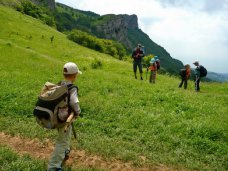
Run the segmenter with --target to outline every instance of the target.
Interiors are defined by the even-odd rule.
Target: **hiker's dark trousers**
[[[200,77],[196,77],[195,80],[195,91],[200,91],[200,86],[199,86],[201,78],[200,80]]]
[[[141,72],[142,74],[142,66],[141,62],[138,62],[134,61],[133,64],[133,69],[136,74],[137,70],[137,66],[138,66],[140,74]]]
[[[179,88],[181,88],[184,82],[184,89],[187,89],[187,83],[188,79],[183,77],[181,80],[180,85],[179,83]]]

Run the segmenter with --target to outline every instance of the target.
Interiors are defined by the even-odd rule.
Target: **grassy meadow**
[[[12,135],[20,135],[27,138],[39,138],[41,142],[46,138],[54,140],[56,132],[40,128],[36,123],[32,114],[35,102],[43,84],[47,81],[58,83],[62,78],[62,66],[69,61],[75,62],[83,73],[76,82],[79,88],[79,98],[82,111],[82,117],[78,119],[75,125],[78,135],[77,143],[72,144],[75,148],[85,150],[89,153],[101,156],[109,160],[116,159],[133,163],[137,167],[148,166],[152,167],[161,164],[172,168],[192,170],[228,170],[228,83],[201,83],[201,93],[194,93],[194,83],[190,81],[187,90],[177,88],[180,81],[178,78],[162,75],[158,75],[156,84],[149,84],[144,71],[144,81],[134,79],[131,63],[117,60],[108,55],[102,54],[78,45],[68,40],[65,35],[45,25],[40,21],[17,12],[12,9],[0,6],[0,91],[0,131]],[[18,156],[5,147],[0,147],[1,152],[8,155],[0,155],[0,163],[12,163],[14,158],[21,161],[19,167],[27,167],[27,161],[31,162],[36,171],[45,168],[45,161],[37,161],[27,156],[23,157]],[[10,166],[12,170],[16,170],[17,164]],[[51,36],[55,37],[51,44]],[[6,167],[0,169],[11,170]],[[98,65],[100,61],[102,65]]]
[[[0,146],[0,170],[3,171],[37,171],[46,170],[47,166],[47,161],[35,159],[28,155],[19,155],[7,147],[3,146]],[[77,168],[77,171],[105,171],[93,167],[89,168],[88,168],[81,167]],[[65,167],[64,170],[67,171],[71,171],[75,169],[73,169],[69,167]]]

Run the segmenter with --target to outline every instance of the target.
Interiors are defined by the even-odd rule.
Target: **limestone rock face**
[[[52,10],[56,9],[55,8],[55,0],[30,0],[34,3],[40,5],[44,5],[48,7]]]
[[[138,19],[136,15],[123,15],[123,18],[126,24],[127,28],[134,29],[138,29]]]
[[[50,8],[50,9],[54,10],[55,8],[55,0],[47,0],[48,5]]]
[[[97,26],[97,31],[104,34],[101,36],[104,37],[108,39],[113,39],[118,41],[125,45],[126,47],[131,48],[136,45],[132,45],[128,38],[128,29],[138,29],[138,19],[136,15],[118,15],[114,16],[109,20],[106,22],[102,24]]]

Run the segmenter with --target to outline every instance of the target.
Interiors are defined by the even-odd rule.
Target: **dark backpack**
[[[200,69],[200,77],[205,77],[207,75],[207,71],[205,67],[201,66],[200,65],[199,71]]]
[[[183,79],[186,75],[186,69],[181,69],[179,75],[180,73],[180,75]]]
[[[78,89],[75,85],[71,84],[67,85],[58,85],[48,82],[46,82],[39,96],[34,109],[33,113],[36,118],[36,120],[38,124],[45,128],[50,129],[61,127],[64,125],[66,120],[70,113],[69,100],[70,90],[74,88]],[[59,110],[64,110],[65,114],[63,119],[60,118],[58,114],[59,114]]]
[[[160,61],[156,60],[157,70],[160,69]]]

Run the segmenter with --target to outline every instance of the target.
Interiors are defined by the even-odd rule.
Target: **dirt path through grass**
[[[124,163],[118,160],[108,161],[98,156],[87,154],[85,151],[72,149],[71,156],[70,158],[66,163],[67,166],[70,166],[74,168],[81,167],[93,167],[114,171],[168,171],[175,170],[164,166],[157,166],[153,168],[138,168],[134,167],[131,163]],[[19,155],[28,154],[32,156],[33,157],[44,160],[48,160],[51,153],[54,147],[53,143],[49,140],[44,141],[46,142],[41,142],[37,139],[29,139],[23,138],[19,136],[11,136],[6,134],[2,132],[0,132],[0,145],[4,145],[7,146],[18,153]]]

